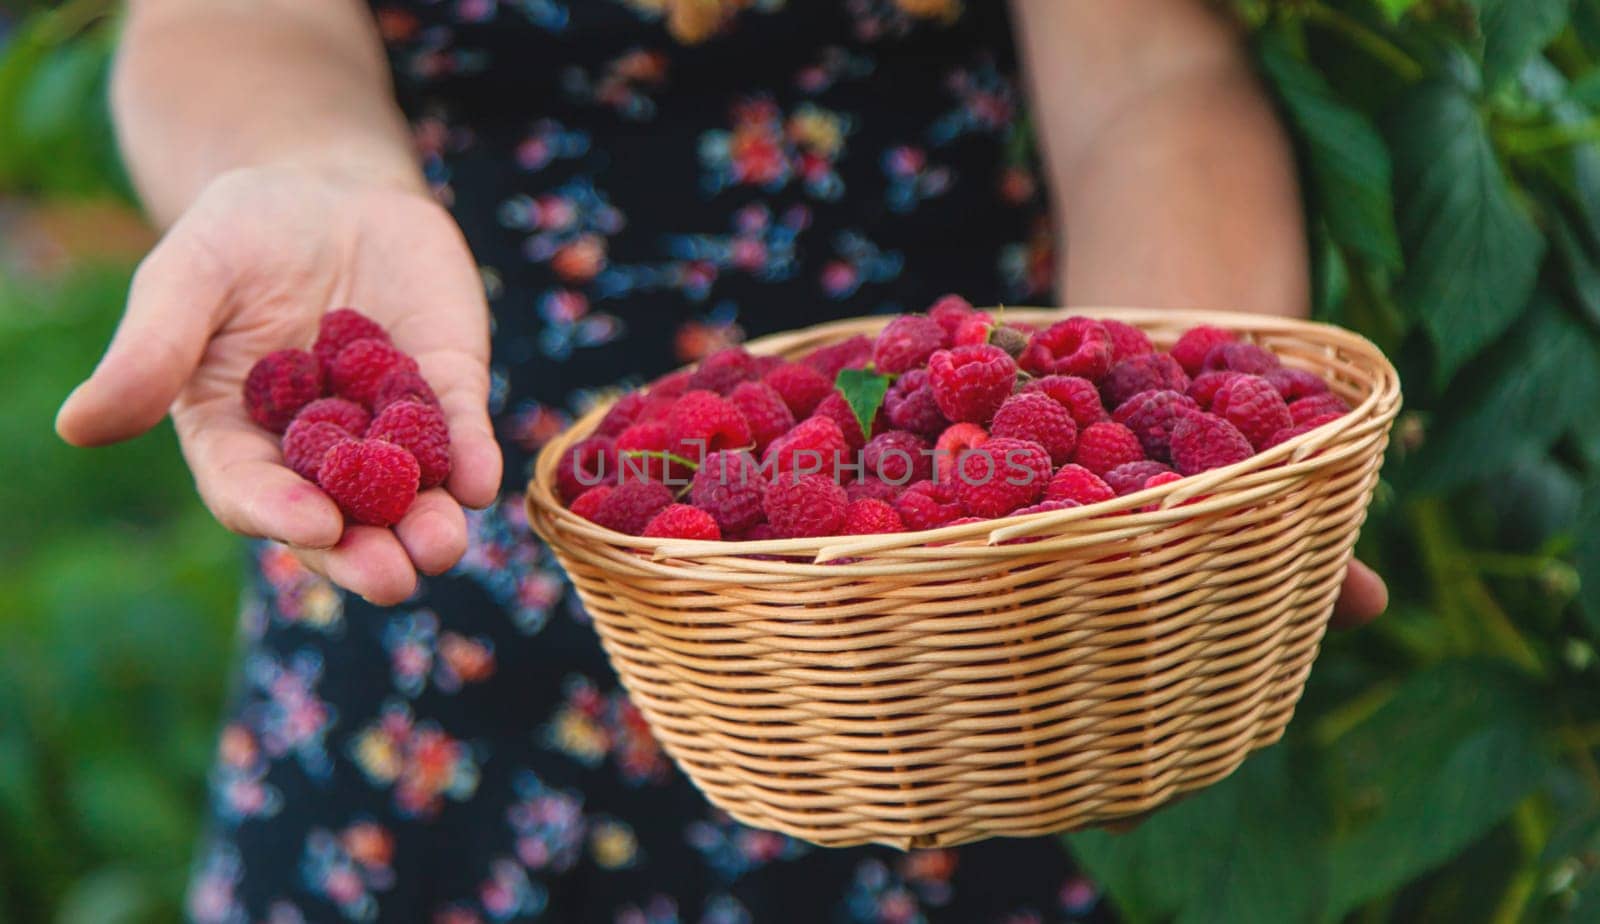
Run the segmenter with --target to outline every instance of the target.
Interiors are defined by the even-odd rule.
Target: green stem
[[[1506,151],[1515,156],[1526,156],[1554,149],[1600,140],[1600,117],[1593,117],[1582,121],[1548,124],[1526,127],[1505,127],[1501,129],[1499,141]]]
[[[620,454],[626,458],[637,459],[662,459],[668,462],[683,466],[692,471],[698,471],[698,463],[665,450],[625,450]]]
[[[1393,697],[1398,685],[1393,681],[1378,684],[1331,710],[1317,721],[1312,730],[1312,737],[1319,745],[1327,748],[1374,713]]]
[[[1424,76],[1424,69],[1416,60],[1388,38],[1351,16],[1315,0],[1310,1],[1302,7],[1306,20],[1339,33],[1352,43],[1383,63],[1407,82],[1413,82]]]
[[[1526,907],[1536,890],[1539,870],[1535,861],[1548,841],[1549,834],[1547,821],[1538,810],[1537,797],[1530,797],[1519,804],[1511,817],[1511,827],[1521,850],[1524,861],[1511,879],[1506,891],[1489,920],[1494,924],[1515,924],[1523,920]]]

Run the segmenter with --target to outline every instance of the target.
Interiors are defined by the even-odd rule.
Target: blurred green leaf
[[[1480,26],[1484,40],[1484,80],[1492,88],[1516,73],[1529,57],[1543,47],[1565,27],[1571,11],[1571,0],[1471,0],[1479,10]]]
[[[1406,13],[1419,4],[1419,0],[1376,0],[1378,6],[1391,21],[1397,21]]]
[[[1280,33],[1267,33],[1259,43],[1262,64],[1305,142],[1312,181],[1318,205],[1334,239],[1374,263],[1396,269],[1401,262],[1390,190],[1391,170],[1388,152],[1375,127],[1362,113],[1344,104],[1314,69],[1298,58]]]
[[[110,868],[95,872],[78,881],[64,898],[55,920],[57,924],[129,924],[143,920],[151,908],[152,900],[146,881],[132,870]]]
[[[1497,160],[1482,117],[1473,102],[1458,86],[1437,80],[1409,91],[1387,123],[1394,151],[1401,234],[1407,251],[1409,267],[1401,291],[1423,320],[1437,351],[1436,380],[1447,382],[1467,359],[1478,353],[1516,319],[1530,297],[1545,244],[1533,224],[1515,199]]]
[[[1580,601],[1593,637],[1600,640],[1600,473],[1597,473],[1586,492],[1576,532],[1578,540],[1575,556],[1580,578]]]

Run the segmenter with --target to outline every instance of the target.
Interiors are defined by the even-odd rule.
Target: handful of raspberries
[[[898,315],[874,338],[857,336],[788,361],[729,346],[618,400],[592,434],[567,450],[557,468],[557,492],[573,512],[611,530],[646,537],[743,540],[893,533],[1096,503],[1234,463],[1337,418],[1350,409],[1316,374],[1282,366],[1274,354],[1225,330],[1201,325],[1184,333],[1168,351],[1159,351],[1141,330],[1121,322],[1073,316],[1043,329],[1005,322],[948,295],[923,314]]]
[[[318,484],[340,507],[348,522],[390,527],[404,516],[420,490],[442,484],[451,471],[449,432],[435,393],[419,373],[415,360],[392,344],[385,329],[354,309],[343,308],[325,314],[311,350],[283,349],[261,358],[251,369],[243,385],[246,409],[256,423],[280,435],[286,464],[303,477]]]

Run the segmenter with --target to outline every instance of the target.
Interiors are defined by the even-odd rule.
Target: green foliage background
[[[1408,403],[1360,551],[1391,580],[1392,612],[1369,629],[1330,636],[1290,733],[1227,780],[1156,815],[1130,834],[1075,834],[1070,843],[1131,921],[1231,922],[1364,921],[1600,921],[1600,423],[1600,0],[1232,0],[1299,147],[1313,239],[1318,316],[1363,331],[1401,366]],[[70,273],[42,276],[0,268],[0,549],[0,921],[171,921],[177,913],[227,661],[238,577],[236,553],[197,507],[167,430],[121,448],[80,454],[57,444],[48,427],[57,400],[90,365],[114,323],[129,267],[74,261]],[[0,26],[0,193],[35,207],[65,198],[126,197],[107,129],[102,90],[113,36],[106,0],[77,0]]]

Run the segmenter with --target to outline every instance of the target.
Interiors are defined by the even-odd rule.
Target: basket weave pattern
[[[1275,351],[1286,364],[1316,371],[1355,409],[1343,418],[1234,466],[1092,506],[892,536],[711,543],[625,537],[570,514],[553,495],[554,471],[561,452],[595,426],[606,408],[597,408],[544,449],[527,492],[530,522],[569,573],[620,678],[666,751],[711,801],[741,821],[831,847],[873,842],[905,849],[1076,829],[1143,812],[1228,775],[1250,752],[1279,739],[1304,686],[1372,493],[1400,398],[1398,376],[1379,351],[1360,336],[1309,322],[1225,313],[1109,309],[1084,313],[1135,323],[1163,348],[1195,323],[1228,327]],[[869,317],[754,341],[751,351],[794,355],[855,333],[874,333],[887,319]],[[1059,314],[1007,309],[1007,319],[1046,324]]]

